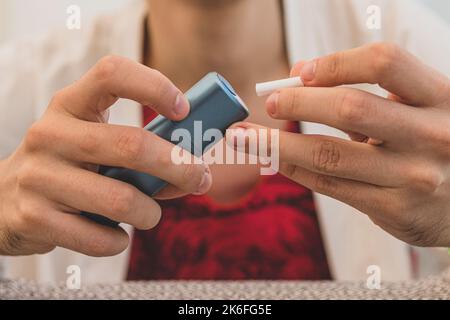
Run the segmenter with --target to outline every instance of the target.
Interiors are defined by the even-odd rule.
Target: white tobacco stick
[[[293,77],[295,78],[290,78],[279,80],[261,83],[256,84],[256,92],[258,96],[264,96],[269,95],[275,91],[283,89],[300,87],[304,86],[303,82],[301,78],[302,77]]]

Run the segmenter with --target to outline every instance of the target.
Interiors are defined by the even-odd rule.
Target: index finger
[[[62,90],[56,95],[52,104],[83,120],[96,121],[102,116],[104,112],[120,98],[133,100],[145,106],[149,106],[159,113],[173,120],[182,120],[189,112],[189,103],[182,93],[169,79],[159,72],[129,59],[116,56],[108,56],[103,58],[78,81],[72,85]]]
[[[411,54],[395,45],[388,43],[376,43],[354,49],[333,54],[307,62],[302,62],[293,68],[292,75],[301,75],[306,86],[313,86],[326,87],[364,83],[377,84],[414,105],[420,106],[437,105],[446,99],[445,94],[446,90],[442,90],[449,83],[447,78],[424,64]]]

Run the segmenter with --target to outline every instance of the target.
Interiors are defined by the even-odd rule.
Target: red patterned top
[[[283,280],[322,280],[331,278],[323,245],[311,191],[280,175],[262,177],[254,190],[238,203],[231,205],[221,205],[216,203],[208,196],[189,196],[179,199],[159,202],[163,209],[163,217],[160,223],[155,229],[148,231],[135,231],[133,241],[128,276],[128,280],[179,280],[248,280],[252,279]],[[146,122],[154,116],[146,110],[145,115]]]

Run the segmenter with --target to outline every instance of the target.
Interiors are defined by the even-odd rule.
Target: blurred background
[[[121,7],[131,0],[37,0],[0,0],[0,44],[5,42],[22,38],[35,36],[44,33],[50,29],[60,27],[64,27],[67,16],[66,11],[67,7],[71,5],[79,5],[82,11],[82,23],[86,23],[94,16],[100,13],[104,13]],[[411,1],[420,1],[434,9],[450,23],[450,0],[408,0]]]
[[[88,21],[98,14],[105,13],[112,11],[125,5],[133,0],[31,0],[0,0],[0,43],[1,43],[25,37],[30,37],[44,33],[52,28],[65,27],[67,16],[66,10],[71,5],[78,5],[81,9],[82,23],[90,22]]]

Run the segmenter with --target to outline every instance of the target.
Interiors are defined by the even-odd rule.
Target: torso
[[[135,231],[133,241],[128,276],[128,280],[248,280],[252,279],[267,280],[323,280],[331,278],[315,209],[312,192],[279,174],[271,176],[260,176],[259,171],[242,173],[244,168],[236,168],[236,175],[230,180],[230,170],[224,170],[217,172],[227,177],[213,177],[218,181],[214,187],[216,192],[223,192],[224,188],[229,188],[226,197],[221,195],[219,199],[213,199],[214,192],[203,196],[192,196],[160,202],[163,212],[163,217],[160,223],[153,231]],[[298,130],[297,123],[290,123],[290,131]],[[216,170],[222,169],[217,165]]]
[[[163,217],[159,225],[152,231],[135,231],[134,235],[128,276],[129,280],[195,279],[202,280],[273,279],[296,280],[322,280],[331,278],[315,209],[312,192],[280,175],[270,176],[261,176],[259,167],[255,165],[211,165],[214,183],[208,195],[201,196],[189,196],[179,199],[160,202],[163,210]],[[251,111],[250,121],[269,127],[298,132],[298,124],[273,120],[265,112],[265,99],[240,93],[241,97],[245,100]],[[282,78],[279,73],[272,78]]]
[[[259,166],[253,165],[211,165],[213,185],[209,193],[203,196],[188,196],[183,198],[161,202],[163,217],[159,225],[152,231],[135,231],[129,269],[128,280],[183,279],[222,280],[249,279],[296,279],[310,280],[331,279],[315,210],[312,192],[280,175],[261,177]],[[250,83],[247,88],[234,87],[249,108],[251,116],[247,120],[270,128],[287,129],[288,122],[275,120],[266,115],[265,98],[257,98],[254,92],[254,83]],[[267,72],[264,79],[254,79],[249,81],[261,81],[286,77],[289,73],[289,66],[287,60],[272,63],[272,72]],[[178,83],[172,78],[175,84],[184,91],[199,79],[193,79],[191,84]]]

